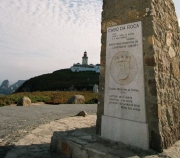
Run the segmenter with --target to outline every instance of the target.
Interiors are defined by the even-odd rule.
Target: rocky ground
[[[96,120],[96,116],[94,115],[90,115],[86,117],[85,118],[80,116],[78,116],[65,118],[58,120],[53,121],[47,124],[40,125],[40,126],[36,128],[31,131],[29,131],[27,135],[18,141],[17,142],[13,142],[14,145],[8,153],[5,158],[38,158],[61,158],[61,157],[58,153],[52,152],[50,150],[50,146],[51,138],[54,132],[57,131],[65,131],[74,130],[80,128],[84,128],[91,127],[94,129],[95,122]],[[26,131],[22,131],[20,132],[24,132]]]
[[[34,129],[38,127],[39,125],[46,124],[55,120],[58,120],[63,118],[70,117],[75,115],[79,112],[83,110],[88,112],[90,114],[95,114],[97,110],[97,105],[89,104],[81,104],[72,105],[74,104],[68,105],[41,105],[33,104],[32,106],[22,107],[13,106],[9,106],[1,107],[0,110],[0,158],[3,158],[7,153],[10,149],[12,149],[15,144],[15,142],[17,142],[27,135]]]

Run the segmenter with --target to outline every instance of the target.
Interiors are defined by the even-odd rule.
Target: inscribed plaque
[[[145,107],[144,81],[143,59],[142,36],[142,26],[141,22],[135,22],[131,23],[107,28],[107,37],[106,60],[106,65],[105,88],[105,102],[104,115],[118,118],[140,122],[146,122]]]

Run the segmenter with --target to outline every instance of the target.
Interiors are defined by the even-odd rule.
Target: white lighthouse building
[[[82,58],[82,65],[88,65],[88,61],[87,52],[85,50],[84,55]]]
[[[97,73],[100,73],[100,64],[93,65],[93,64],[88,65],[88,59],[87,52],[85,51],[83,56],[82,59],[82,64],[79,63],[75,64],[71,67],[71,71],[73,72],[88,71],[93,71]]]

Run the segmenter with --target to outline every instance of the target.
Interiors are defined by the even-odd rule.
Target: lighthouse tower
[[[84,55],[82,58],[82,65],[88,65],[88,61],[87,52],[85,50]]]

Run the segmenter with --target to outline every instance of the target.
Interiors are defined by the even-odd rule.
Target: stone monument
[[[99,96],[97,127],[97,133],[103,137],[111,140],[120,141],[124,143],[146,149],[150,148],[160,152],[165,148],[167,148],[174,144],[180,137],[180,69],[180,38],[178,22],[172,0],[148,0],[144,1],[134,0],[103,0],[102,25],[101,71],[100,73]]]

